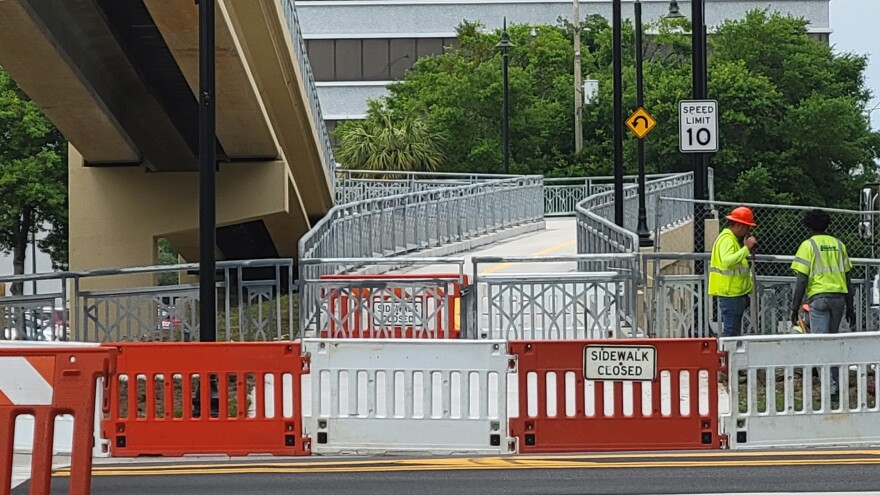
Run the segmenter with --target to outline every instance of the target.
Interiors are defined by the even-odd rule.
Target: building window
[[[349,39],[331,40],[307,40],[307,53],[317,81],[327,82],[340,81],[385,81],[402,79],[406,71],[412,67],[418,57],[443,54],[445,47],[457,47],[457,38],[395,38],[393,39],[375,39],[353,40]]]

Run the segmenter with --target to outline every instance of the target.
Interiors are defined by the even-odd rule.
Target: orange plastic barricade
[[[323,298],[327,300],[329,312],[320,332],[321,338],[417,338],[458,339],[460,335],[460,323],[459,310],[462,290],[468,286],[468,277],[457,274],[381,274],[377,275],[324,275],[321,280],[347,282],[344,287],[325,287],[322,291]]]
[[[68,414],[74,417],[69,486],[70,494],[90,494],[97,378],[105,378],[105,385],[114,371],[116,350],[96,347],[79,347],[41,346],[0,348],[0,494],[10,494],[16,417],[22,415],[32,415],[34,419],[34,434],[30,494],[50,494],[55,420],[57,415]]]
[[[109,344],[119,350],[117,376],[109,387],[109,415],[102,423],[102,436],[110,441],[111,456],[126,457],[145,455],[175,456],[212,453],[232,455],[245,455],[258,453],[278,455],[310,455],[310,441],[302,435],[300,378],[309,372],[309,358],[302,356],[299,342],[266,342],[262,343],[132,343]]]
[[[531,341],[510,342],[510,352],[518,357],[518,415],[510,419],[511,436],[517,437],[520,453],[548,453],[627,450],[721,449],[718,421],[718,372],[726,370],[726,354],[718,351],[716,339],[634,339],[630,340]]]

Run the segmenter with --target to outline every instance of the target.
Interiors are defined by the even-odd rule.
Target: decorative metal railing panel
[[[476,291],[470,290],[468,337],[482,339],[557,340],[618,338],[638,336],[640,331],[636,322],[635,300],[638,278],[637,259],[635,255],[569,255],[571,256],[505,257],[477,256],[472,259]],[[591,263],[613,263],[620,268],[608,272],[574,273],[558,273],[542,272],[542,267],[570,265],[572,270],[587,259]],[[480,267],[487,264],[510,266],[512,272],[522,267],[526,273],[510,275],[483,274]]]
[[[520,276],[487,275],[478,284],[479,302],[479,313],[476,318],[479,324],[478,337],[482,339],[533,340],[563,340],[619,338],[635,336],[631,295],[633,287],[632,277],[611,272],[596,272],[580,274],[532,274]]]
[[[66,296],[62,293],[50,293],[25,296],[12,296],[0,298],[0,340],[50,341],[59,340],[65,340],[69,335],[68,317],[63,305],[59,305],[59,301],[63,301]]]
[[[198,263],[129,268],[0,277],[0,283],[55,280],[64,290],[60,293],[0,297],[0,340],[64,340],[98,342],[150,341],[191,341],[199,339],[199,297],[197,284],[154,286],[150,282],[161,274],[198,273]],[[293,279],[293,260],[222,261],[217,264],[217,341],[259,341],[278,340],[295,336],[294,296],[290,283]],[[92,290],[87,288],[96,286],[123,288]],[[132,282],[132,276],[139,276],[140,284]]]
[[[708,254],[676,253],[642,254],[644,262],[653,266],[650,277],[651,283],[645,287],[649,312],[655,316],[647,321],[649,336],[663,338],[702,337],[715,337],[720,335],[720,314],[716,299],[708,295],[708,276],[693,273],[693,262],[699,260],[708,263]],[[754,323],[751,311],[744,313],[742,331],[744,335],[773,335],[790,333],[792,325],[790,318],[795,277],[790,268],[793,257],[761,255],[757,259],[757,283],[758,325]],[[853,281],[854,301],[857,318],[853,326],[843,321],[841,331],[880,331],[877,302],[871,289],[873,282],[871,278],[879,266],[875,260],[854,259]],[[778,274],[788,271],[788,276]]]

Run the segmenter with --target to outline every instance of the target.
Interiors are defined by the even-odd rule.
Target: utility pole
[[[575,152],[580,152],[583,147],[582,113],[583,101],[583,87],[581,67],[581,45],[580,30],[581,32],[579,9],[579,0],[573,0],[574,51],[574,122]]]

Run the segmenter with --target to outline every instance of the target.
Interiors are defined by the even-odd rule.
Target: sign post
[[[679,105],[680,137],[679,149],[683,153],[709,153],[718,151],[718,113],[716,100],[680,100]]]

